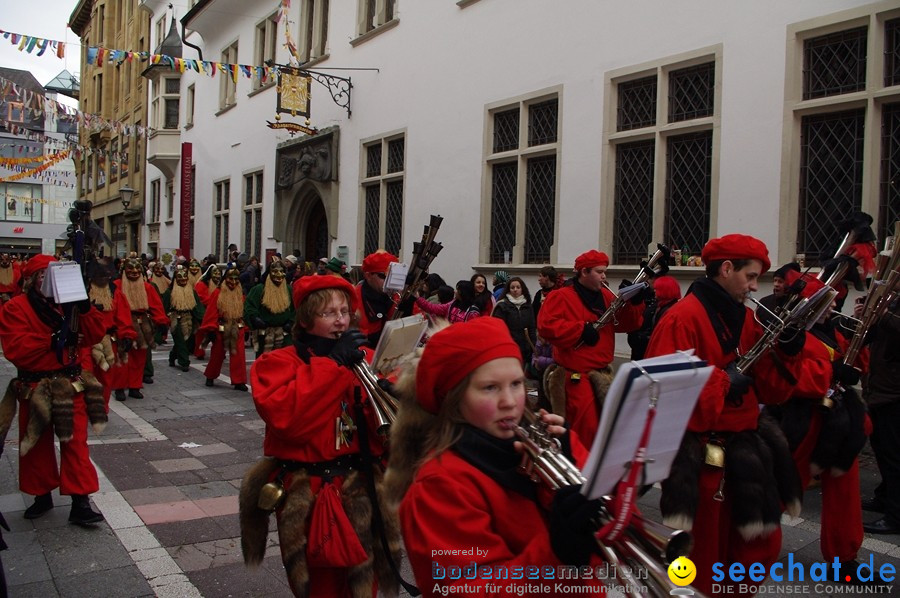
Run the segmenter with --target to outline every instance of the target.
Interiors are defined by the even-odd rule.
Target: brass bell
[[[713,443],[707,443],[705,446],[705,450],[704,463],[711,466],[719,468],[723,468],[725,464],[725,450],[721,445]]]
[[[224,332],[224,325],[222,324],[221,323],[218,327],[218,331],[220,332]]]
[[[76,393],[79,393],[84,391],[84,386],[81,380],[79,379],[75,379],[77,380],[72,381],[72,386]]]
[[[260,490],[257,506],[261,509],[267,511],[274,511],[280,504],[284,497],[284,489],[280,481],[276,480],[264,485]]]

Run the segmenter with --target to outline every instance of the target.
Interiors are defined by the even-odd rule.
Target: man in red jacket
[[[555,413],[564,417],[587,448],[592,444],[599,424],[602,402],[612,380],[612,369],[610,365],[614,357],[615,333],[635,330],[642,325],[644,307],[642,297],[637,299],[638,303],[629,302],[617,312],[614,322],[597,330],[592,324],[605,312],[616,296],[606,285],[606,271],[610,261],[607,255],[596,250],[591,250],[575,258],[576,277],[562,288],[547,295],[538,317],[538,335],[552,345],[554,360],[558,366],[548,368],[545,374],[544,383]]]
[[[762,563],[766,569],[778,558],[781,542],[780,523],[782,504],[798,514],[802,491],[787,444],[775,421],[759,415],[759,402],[774,403],[788,399],[792,385],[785,375],[798,369],[805,334],[790,334],[790,343],[779,345],[777,366],[770,349],[744,374],[737,369],[739,355],[745,355],[763,334],[751,310],[743,304],[749,293],[758,289],[758,277],[770,268],[767,246],[752,236],[734,234],[708,241],[701,254],[707,273],[692,284],[686,296],[669,309],[655,327],[646,352],[647,358],[690,350],[716,368],[700,395],[668,479],[662,484],[661,510],[666,524],[693,532],[695,544],[690,556],[698,573],[694,586],[712,596],[712,564],[724,563],[726,571],[731,563]],[[738,585],[728,588],[726,579],[719,585],[736,594]]]
[[[398,261],[397,257],[383,250],[370,254],[363,260],[362,267],[364,280],[358,284],[356,288],[361,306],[359,328],[368,338],[368,345],[373,348],[377,345],[385,322],[393,318],[395,307],[394,302],[397,298],[385,292],[384,287],[387,271],[390,264]]]
[[[72,503],[69,521],[81,525],[95,524],[103,520],[103,516],[91,509],[88,496],[99,489],[97,472],[90,460],[87,439],[88,416],[96,427],[105,424],[106,418],[100,385],[90,373],[82,370],[89,347],[102,339],[106,330],[103,315],[86,300],[77,304],[78,334],[61,339],[61,332],[68,326],[60,306],[42,294],[41,289],[47,266],[56,259],[48,255],[36,255],[29,260],[21,272],[27,283],[25,292],[9,301],[0,312],[0,342],[5,356],[17,369],[16,378],[11,381],[3,400],[2,442],[16,408],[6,404],[11,400],[19,404],[19,486],[22,492],[36,496],[34,502],[24,513],[25,519],[37,519],[53,507],[51,491],[58,487],[62,495],[71,495]],[[58,468],[53,437],[55,432],[60,439],[60,464]]]

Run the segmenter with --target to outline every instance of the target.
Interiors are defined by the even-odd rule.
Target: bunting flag
[[[284,28],[285,42],[284,46],[288,51],[291,57],[292,65],[298,66],[303,62],[300,57],[297,47],[293,40],[290,30],[290,22],[289,18],[290,0],[282,0],[281,7],[275,21],[278,22],[284,21]]]
[[[4,192],[0,194],[7,201],[12,200],[27,203],[37,203],[45,205],[50,205],[56,207],[67,208],[72,207],[72,202],[68,201],[54,200],[42,198],[36,198],[20,196],[10,193]]]
[[[0,35],[10,41],[13,45],[17,46],[19,51],[24,51],[30,54],[37,48],[38,49],[37,56],[43,56],[48,48],[52,48],[52,54],[61,59],[65,57],[65,42],[47,39],[10,32],[0,29]]]
[[[76,121],[82,130],[93,132],[101,130],[109,130],[115,132],[119,135],[143,137],[153,132],[151,128],[104,118],[100,115],[85,113],[77,109],[47,98],[42,93],[33,91],[22,87],[8,79],[0,77],[0,97],[7,100],[13,96],[22,104],[22,108],[29,114],[31,119],[40,119],[46,115],[52,121],[63,119]]]
[[[58,154],[54,153],[53,154],[49,154],[30,157],[4,157],[0,156],[0,166],[4,166],[6,167],[31,163],[36,162],[44,162],[55,158]]]
[[[0,182],[11,182],[21,180],[21,179],[31,177],[46,170],[51,166],[64,159],[68,158],[70,153],[68,150],[61,152],[51,160],[46,161],[41,165],[34,168],[22,171],[10,176],[0,178]]]
[[[86,63],[96,67],[102,67],[106,65],[118,65],[126,61],[138,60],[142,62],[148,62],[152,65],[167,67],[182,74],[190,70],[213,77],[219,72],[226,74],[236,83],[239,76],[243,76],[247,78],[257,78],[262,84],[274,78],[277,67],[237,64],[179,58],[161,54],[152,54],[148,52],[137,52],[92,46],[87,49]]]

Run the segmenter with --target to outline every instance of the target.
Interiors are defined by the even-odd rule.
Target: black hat
[[[801,266],[796,262],[789,262],[779,268],[773,272],[773,277],[776,277],[784,279],[787,278],[787,273],[792,270],[797,272],[801,272]]]

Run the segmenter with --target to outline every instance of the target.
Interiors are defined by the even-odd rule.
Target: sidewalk
[[[234,391],[224,375],[213,388],[204,387],[203,362],[195,362],[187,373],[167,366],[167,344],[154,352],[155,383],[144,387],[145,399],[110,403],[110,422],[102,435],[91,435],[91,454],[100,475],[101,490],[91,498],[107,521],[90,530],[68,524],[69,499],[54,493],[54,510],[36,521],[25,520],[22,513],[32,498],[17,492],[17,426],[10,430],[0,462],[0,508],[13,531],[3,534],[10,548],[1,554],[11,596],[63,597],[88,596],[123,597],[158,596],[164,597],[291,596],[281,562],[275,532],[269,534],[270,547],[262,567],[249,571],[242,563],[237,512],[237,497],[240,480],[247,468],[261,456],[264,426],[254,409],[250,393]],[[806,495],[801,519],[785,524],[782,557],[793,551],[795,560],[809,564],[823,560],[819,551],[820,492],[813,488]],[[873,552],[876,566],[889,561],[900,571],[900,536],[868,536],[859,555],[863,561]],[[862,496],[868,496],[879,480],[873,457],[867,452],[861,458]],[[654,489],[639,501],[648,517],[659,521],[658,490]],[[16,371],[6,360],[0,358],[0,385],[4,389]],[[864,513],[865,520],[878,518],[876,514]]]

